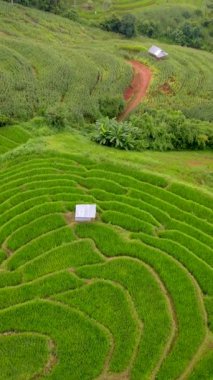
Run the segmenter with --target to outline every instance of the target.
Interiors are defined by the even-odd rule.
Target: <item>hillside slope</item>
[[[128,0],[119,0],[109,1],[95,0],[91,3],[90,7],[86,7],[87,2],[83,0],[62,0],[62,3],[67,7],[71,7],[75,6],[79,11],[84,9],[84,13],[87,9],[87,13],[91,17],[95,17],[99,16],[105,12],[111,13],[116,12],[120,14],[129,12],[138,14],[140,12],[148,11],[153,9],[157,10],[161,8],[171,8],[177,6],[177,1],[173,0],[168,1],[166,0],[136,0],[132,1]],[[191,9],[205,9],[206,2],[202,0],[193,0],[185,1],[187,0],[178,1],[178,5],[181,7]]]
[[[109,96],[121,96],[131,77],[131,68],[120,58],[111,53],[110,36],[93,29],[85,28],[68,20],[49,14],[17,6],[12,7],[8,4],[0,2],[0,30],[1,36],[0,49],[1,59],[0,68],[1,76],[0,99],[0,108],[2,113],[23,119],[31,118],[37,113],[45,110],[53,105],[64,105],[70,116],[79,121],[84,117],[92,118],[99,113],[99,104],[102,98]],[[103,47],[103,41],[107,43]]]
[[[42,114],[52,107],[59,107],[65,110],[72,121],[95,120],[100,114],[101,105],[106,98],[113,99],[121,98],[124,90],[130,82],[132,74],[131,67],[125,62],[124,58],[135,58],[149,65],[153,71],[153,81],[146,102],[149,106],[179,109],[183,110],[188,116],[209,120],[213,119],[211,100],[213,85],[212,77],[213,55],[206,52],[169,45],[162,45],[169,53],[169,60],[158,62],[148,56],[147,50],[151,43],[159,43],[146,38],[129,41],[93,28],[86,27],[55,15],[40,12],[36,10],[8,4],[0,1],[0,52],[1,56],[0,67],[1,80],[0,85],[0,109],[2,114],[21,119],[29,119],[38,114]]]
[[[99,116],[102,102],[107,99],[115,101],[131,83],[132,71],[127,61],[132,59],[147,64],[152,74],[152,83],[141,107],[148,107],[181,109],[190,116],[211,119],[212,70],[213,56],[209,53],[163,44],[170,57],[164,61],[156,61],[147,54],[150,43],[159,43],[145,39],[128,40],[71,22],[62,18],[27,8],[9,5],[0,1],[0,113],[20,119],[19,124],[0,127],[0,380],[210,380],[213,376],[212,366],[213,352],[213,200],[213,168],[212,151],[152,152],[128,152],[101,146],[90,140],[87,134],[72,128],[75,122],[90,121]],[[71,123],[59,131],[47,126],[44,118],[36,117],[32,120],[22,121],[58,108],[66,113]],[[97,204],[97,218],[90,223],[75,222],[75,206],[87,203]]]

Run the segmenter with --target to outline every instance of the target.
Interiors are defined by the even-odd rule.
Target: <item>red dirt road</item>
[[[140,103],[145,96],[151,80],[152,78],[152,73],[150,69],[146,66],[137,61],[129,61],[132,66],[134,70],[134,76],[131,85],[126,89],[124,93],[124,97],[127,102],[127,105],[123,113],[119,116],[118,120],[121,121],[127,118],[127,117]]]

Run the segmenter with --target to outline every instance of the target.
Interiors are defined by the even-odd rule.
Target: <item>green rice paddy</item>
[[[24,149],[2,161],[0,171],[0,328],[1,351],[0,358],[2,379],[98,379],[190,379],[211,378],[212,317],[213,281],[212,271],[213,225],[213,199],[211,193],[194,186],[184,185],[168,176],[153,173],[131,161],[131,153],[122,153],[125,163],[117,159],[114,151],[106,158],[107,148],[98,148],[102,154],[78,154],[75,145],[71,145],[73,153],[59,153],[61,149],[27,153]],[[74,222],[74,211],[76,203],[97,203],[97,221],[82,224]],[[46,138],[50,147],[59,140],[68,141],[65,134]]]

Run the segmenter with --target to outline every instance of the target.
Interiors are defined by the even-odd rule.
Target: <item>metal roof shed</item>
[[[80,222],[90,221],[96,217],[96,204],[78,204],[80,205],[76,205],[75,214],[75,221]]]
[[[149,54],[150,54],[155,57],[155,58],[160,59],[164,58],[168,56],[168,53],[167,53],[161,49],[161,48],[154,45],[148,50]]]

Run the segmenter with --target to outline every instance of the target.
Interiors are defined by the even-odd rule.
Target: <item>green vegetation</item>
[[[169,54],[169,58],[162,62],[157,61],[146,53],[151,44],[159,42],[146,38],[134,40],[121,39],[118,35],[114,35],[69,20],[61,17],[29,8],[25,8],[0,1],[1,59],[1,84],[4,91],[0,92],[0,106],[1,114],[11,119],[28,120],[38,115],[46,117],[51,125],[64,124],[65,120],[78,128],[85,123],[94,122],[102,116],[113,117],[120,113],[124,105],[122,98],[123,91],[131,81],[132,70],[122,57],[129,59],[134,58],[149,65],[153,72],[153,80],[144,104],[151,108],[170,109],[181,110],[187,117],[205,120],[213,120],[211,100],[212,96],[212,53],[165,44],[160,44]],[[37,37],[35,41],[35,32]]]
[[[137,343],[137,333],[140,333],[140,327],[139,320],[135,320],[135,310],[128,292],[126,291],[118,284],[109,281],[97,280],[90,284],[74,291],[69,291],[54,297],[54,298],[80,310],[104,325],[111,331],[114,341],[114,349],[112,359],[111,358],[110,370],[114,372],[120,372],[125,369],[128,364],[135,346]]]
[[[83,154],[79,155],[76,140],[71,146],[66,134],[62,133],[45,138],[48,143],[66,141],[73,154],[46,151],[36,153],[36,148],[29,156],[23,148],[17,155],[2,161],[0,176],[1,203],[0,234],[1,245],[0,318],[1,333],[9,333],[15,330],[23,340],[28,333],[35,339],[26,354],[30,356],[30,364],[27,370],[52,379],[94,379],[104,371],[108,374],[120,374],[129,372],[132,380],[149,379],[154,373],[160,379],[179,377],[189,366],[193,359],[195,363],[189,372],[190,376],[201,376],[211,370],[209,366],[209,356],[194,356],[207,337],[211,340],[209,330],[211,322],[212,276],[212,197],[210,193],[177,182],[163,175],[156,175],[131,162],[130,153],[112,151],[107,160],[105,152],[109,149],[87,142],[87,149],[92,144],[94,151],[89,160]],[[99,222],[76,224],[73,219],[73,213],[76,202],[97,202]],[[22,350],[17,363],[21,376],[25,373]],[[41,360],[34,353],[39,345],[43,344],[39,353]],[[204,309],[204,296],[208,317],[206,321]],[[49,356],[53,358],[51,367],[47,365]],[[121,156],[125,161],[130,158],[129,164],[122,162]],[[5,374],[9,370],[4,361]],[[55,343],[45,343],[44,338]],[[17,346],[21,341],[17,335]],[[7,185],[3,182],[8,177]],[[98,159],[96,148],[100,153]]]
[[[53,126],[65,118],[74,122],[95,121],[97,117],[101,115],[100,110],[107,95],[109,99],[113,99],[119,95],[122,96],[123,91],[131,79],[131,68],[117,55],[113,54],[113,48],[110,37],[98,30],[94,33],[94,29],[84,27],[61,17],[54,16],[50,14],[27,8],[12,6],[1,1],[0,5],[1,55],[1,79],[0,108],[3,115],[20,119],[29,119],[39,114],[45,116]],[[107,50],[103,44],[102,39],[106,40]],[[10,26],[7,21],[9,16]]]
[[[128,150],[138,150],[139,146],[138,141],[140,137],[140,131],[138,128],[134,128],[131,124],[126,122],[120,123],[115,120],[117,119],[111,119],[107,118],[98,120],[96,123],[95,130],[92,135],[92,140],[102,145]]]
[[[209,148],[213,148],[213,131],[210,123],[187,119],[179,110],[179,112],[159,110],[150,110],[142,115],[134,115],[131,117],[129,122],[118,122],[114,119],[107,118],[98,120],[96,123],[96,129],[91,138],[96,142],[102,145],[114,147],[127,150],[141,150],[146,149],[162,151],[171,150],[192,150]]]
[[[24,5],[22,6],[34,7],[47,12],[51,12],[57,14],[74,21],[85,23],[94,24],[108,31],[119,33],[129,38],[139,35],[147,36],[150,38],[156,38],[183,46],[187,46],[195,48],[200,48],[212,51],[213,47],[212,36],[213,31],[212,26],[212,5],[211,0],[202,0],[186,2],[182,1],[177,3],[173,1],[160,0],[156,1],[142,0],[136,0],[133,2],[126,0],[90,0],[86,1],[82,0],[4,0],[4,1]]]
[[[52,341],[57,342],[51,366],[42,374],[42,378],[47,376],[51,379],[69,379],[71,372],[73,379],[92,378],[96,377],[99,373],[102,367],[109,348],[109,333],[95,322],[84,316],[84,314],[76,310],[69,308],[62,304],[46,300],[35,300],[35,301],[23,303],[22,305],[6,309],[0,313],[1,323],[0,332],[18,330],[24,332],[37,332],[46,336],[51,336]],[[25,347],[25,359],[27,356],[29,348]],[[86,359],[82,364],[82,356]],[[35,350],[31,350],[33,356]]]
[[[19,126],[10,126],[9,128],[7,127],[1,127],[0,130],[0,154],[6,153],[12,149],[14,149],[20,145],[27,142],[30,138],[31,137],[29,133],[25,130]]]
[[[200,8],[190,8],[186,5],[185,7],[178,5],[171,5],[163,6],[160,8],[152,7],[148,7],[145,11],[137,13],[136,17],[129,13],[120,17],[113,15],[99,24],[105,30],[123,34],[129,38],[134,37],[136,34],[146,36],[150,38],[157,38],[167,42],[174,43],[178,45],[204,49],[212,51],[213,46],[212,39],[212,19],[211,21],[212,10],[207,8],[204,10]]]
[[[200,13],[201,1],[176,2],[136,0],[130,4],[129,0],[75,2],[71,8],[69,0],[53,1],[24,1],[25,5],[40,8],[46,12],[0,1],[0,80],[0,347],[0,379],[5,380],[90,380],[94,379],[165,380],[186,379],[212,379],[213,315],[213,214],[212,177],[213,163],[211,150],[213,141],[211,97],[212,85],[212,53],[165,44],[161,46],[170,54],[166,61],[156,61],[146,52],[151,43],[158,43],[147,38],[132,40],[96,29],[85,24],[103,22],[108,9],[110,18],[116,9],[121,21],[119,32],[128,37],[135,34],[135,22],[143,8],[147,27],[148,14],[155,10],[160,21],[165,9],[172,14],[176,9],[177,23],[182,27],[182,18],[191,22],[203,17]],[[121,123],[115,119],[125,110],[123,91],[131,83],[132,69],[126,60],[134,59],[149,65],[152,70],[152,82],[144,102],[128,120]],[[92,203],[97,205],[97,219],[90,223],[76,223],[74,215],[76,204]],[[62,13],[66,18],[49,13]]]
[[[168,45],[161,43],[162,48],[169,53],[168,59],[161,61],[157,61],[153,58],[149,56],[145,50],[141,48],[138,53],[134,52],[134,58],[144,62],[153,68],[154,72],[154,80],[151,85],[148,96],[143,102],[142,111],[144,111],[144,107],[148,107],[152,109],[180,110],[189,118],[213,121],[211,102],[212,94],[212,80],[210,80],[210,70],[212,54],[196,50],[172,45]],[[155,39],[148,43],[147,40],[142,44],[148,49],[151,43],[160,44]],[[131,53],[131,47],[126,49]]]
[[[212,50],[213,46],[212,41],[212,5],[211,0],[206,0],[188,1],[184,0],[179,2],[162,0],[155,1],[143,0],[135,0],[134,2],[127,0],[90,0],[86,1],[82,0],[56,0],[52,1],[48,0],[14,0],[14,2],[59,14],[72,20],[77,20],[83,22],[87,22],[99,24],[106,30],[121,33],[128,37],[133,37],[136,33],[176,43],[182,45]]]
[[[0,359],[1,371],[1,376],[2,380],[15,380],[24,376],[29,379],[35,372],[42,373],[46,363],[50,354],[51,341],[46,336],[41,334],[21,333],[16,333],[6,334],[7,333],[0,335],[1,351]],[[29,355],[26,362],[26,347]]]

